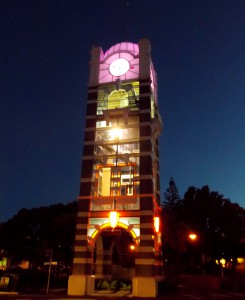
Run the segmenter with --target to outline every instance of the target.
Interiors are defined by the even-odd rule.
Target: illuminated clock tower
[[[156,75],[151,56],[151,48],[149,40],[143,38],[138,44],[127,42],[118,43],[105,52],[99,47],[92,48],[91,56],[86,118],[82,164],[80,194],[78,198],[79,203],[72,275],[69,277],[68,295],[91,295],[95,289],[95,281],[101,278],[109,280],[123,277],[132,280],[132,295],[139,297],[155,297],[157,293],[157,282],[162,276],[161,241],[159,158],[158,140],[162,125],[157,102],[157,86]]]

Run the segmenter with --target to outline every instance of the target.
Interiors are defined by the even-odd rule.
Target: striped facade
[[[160,217],[160,184],[158,139],[161,128],[161,119],[157,107],[157,102],[153,100],[152,76],[150,72],[150,67],[152,63],[150,53],[150,44],[148,40],[142,40],[138,43],[139,51],[139,74],[137,78],[122,80],[122,86],[133,82],[139,92],[137,100],[137,109],[112,108],[108,113],[109,118],[105,113],[98,115],[99,100],[102,94],[101,85],[106,92],[106,82],[100,83],[98,79],[100,75],[100,64],[102,52],[101,48],[93,48],[92,52],[90,78],[88,92],[85,127],[79,201],[72,275],[95,276],[101,277],[105,274],[110,274],[112,266],[112,251],[110,247],[99,249],[96,254],[96,271],[95,266],[94,250],[97,239],[103,233],[102,224],[93,225],[94,221],[108,218],[108,209],[103,208],[116,201],[122,220],[132,218],[139,220],[137,224],[132,224],[125,229],[129,232],[129,228],[139,228],[134,232],[140,232],[134,240],[138,242],[135,251],[134,277],[157,278],[162,277],[161,236],[155,231],[153,220],[155,216]],[[95,171],[100,174],[108,172],[112,175],[112,168],[107,167],[96,170],[95,160],[101,158],[97,151],[99,140],[98,122],[108,122],[108,118],[114,122],[117,118],[117,122],[125,133],[133,132],[131,139],[117,141],[116,145],[110,146],[109,141],[107,146],[120,151],[123,147],[136,148],[130,153],[117,153],[116,162],[122,162],[127,157],[136,162],[130,166],[130,170],[135,170],[137,165],[137,174],[133,180],[138,180],[129,196],[117,194],[119,196],[110,195],[103,197],[101,190],[95,186]],[[89,243],[88,236],[89,228],[92,233],[94,227],[99,232],[93,239],[93,232]],[[101,201],[103,209],[94,209],[99,201]],[[114,193],[122,187],[111,187]],[[108,90],[114,83],[108,82]],[[125,162],[125,170],[129,164]],[[130,205],[124,205],[124,201]],[[104,190],[109,188],[105,185]],[[141,294],[135,292],[136,296]],[[130,175],[130,182],[133,175]]]

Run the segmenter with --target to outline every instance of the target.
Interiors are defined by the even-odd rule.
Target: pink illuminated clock
[[[109,69],[110,73],[114,76],[121,76],[128,72],[130,65],[128,61],[124,58],[119,58],[112,61],[112,62],[109,67]]]
[[[99,82],[101,83],[112,82],[117,80],[118,79],[122,80],[137,79],[139,75],[139,58],[134,56],[130,53],[124,52],[116,52],[118,53],[114,53],[108,57],[106,57],[104,61],[100,63]]]

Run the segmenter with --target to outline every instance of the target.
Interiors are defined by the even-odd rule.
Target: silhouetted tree
[[[200,189],[190,186],[184,196],[182,203],[181,221],[188,225],[193,230],[199,235],[199,249],[203,256],[204,257],[203,262],[207,262],[208,258],[212,259],[224,257],[229,258],[237,257],[241,251],[241,241],[244,236],[244,230],[245,210],[236,203],[231,203],[229,199],[225,199],[222,195],[217,192],[211,191],[208,186],[204,186]]]
[[[180,253],[185,252],[186,250],[186,239],[187,233],[189,229],[187,225],[183,223],[179,217],[179,215],[181,212],[181,198],[179,194],[178,189],[173,178],[171,177],[169,182],[169,186],[164,194],[164,200],[162,204],[162,211],[163,233],[162,231],[163,239],[163,255],[166,262],[171,265],[176,265],[180,264]]]
[[[58,259],[65,264],[71,263],[72,259],[72,249],[74,241],[77,209],[77,202],[75,201],[66,205],[60,204],[52,205],[48,207],[44,207],[29,209],[22,209],[11,219],[4,223],[0,224],[0,249],[2,249],[11,257],[13,262],[17,264],[23,260],[29,260],[32,268],[36,268],[38,265],[42,265],[45,260],[47,260],[46,253],[48,249],[55,249],[54,254],[54,259]]]
[[[162,204],[162,207],[167,210],[175,210],[177,205],[180,203],[181,198],[179,194],[178,189],[173,178],[174,177],[171,177],[169,182],[169,186],[164,194],[164,200]]]
[[[230,201],[217,192],[211,191],[208,186],[204,186],[200,189],[192,186],[188,188],[182,200],[180,199],[176,185],[172,177],[169,183],[169,187],[164,195],[165,197],[162,207],[163,231],[163,243],[164,255],[173,262],[175,266],[179,263],[187,262],[191,251],[198,258],[195,262],[200,268],[214,263],[215,259],[226,258],[235,258],[240,255],[244,255],[244,242],[245,238],[244,234],[245,224],[245,210],[237,204]],[[188,239],[188,235],[192,230],[198,235],[198,239],[193,244]]]

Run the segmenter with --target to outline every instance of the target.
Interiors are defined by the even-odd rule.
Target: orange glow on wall
[[[119,216],[119,215],[117,211],[111,211],[109,214],[109,218],[110,226],[113,228],[117,227]]]
[[[160,228],[160,221],[159,217],[154,217],[154,227],[156,232],[158,233]]]

